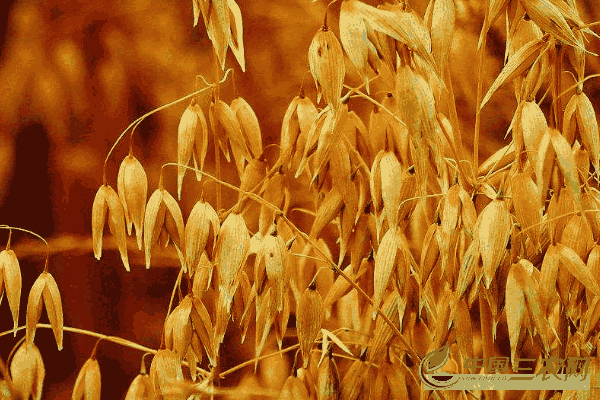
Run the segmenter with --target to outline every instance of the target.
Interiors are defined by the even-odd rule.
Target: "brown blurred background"
[[[156,349],[160,344],[160,331],[177,271],[175,261],[167,255],[153,259],[153,268],[145,271],[140,253],[131,246],[132,272],[126,274],[109,234],[101,261],[94,260],[91,249],[91,205],[102,178],[102,164],[110,146],[130,122],[144,113],[193,91],[196,73],[214,80],[211,44],[201,23],[193,29],[192,1],[142,0],[46,0],[15,0],[0,3],[2,44],[0,67],[0,223],[30,229],[49,239],[53,248],[50,271],[56,278],[62,293],[66,325],[124,337]],[[324,4],[303,0],[273,1],[263,0],[239,0],[243,17],[247,72],[242,74],[230,53],[226,66],[235,68],[235,78],[224,85],[222,97],[228,102],[238,95],[246,98],[258,116],[265,144],[278,142],[281,120],[289,102],[296,94],[307,69],[307,49],[323,18]],[[451,60],[458,109],[467,148],[471,148],[475,104],[475,48],[482,20],[482,1],[457,1],[458,20]],[[182,103],[147,118],[134,135],[134,155],[142,162],[148,175],[150,192],[156,189],[160,164],[176,161],[177,125],[187,103]],[[78,370],[89,355],[95,339],[65,333],[65,349],[58,353],[50,331],[40,331],[36,337],[47,367],[44,398],[68,398]],[[103,343],[100,352],[104,399],[120,398],[139,369],[140,352]],[[484,110],[482,120],[481,160],[508,142],[503,139],[516,105],[511,87],[499,91]],[[43,267],[43,247],[26,235],[15,233],[13,241],[24,277],[21,319],[24,324],[26,297],[33,282]],[[498,22],[490,35],[484,87],[488,87],[501,69],[504,52],[504,22]],[[185,219],[195,202],[200,186],[187,175],[181,206]],[[118,146],[108,164],[108,182],[115,188],[118,165],[127,153],[127,139]],[[580,11],[585,22],[600,20],[600,7],[579,1]],[[7,303],[0,305],[0,329],[5,330],[12,326]],[[0,356],[5,360],[15,340],[6,336],[0,339]],[[586,84],[586,92],[593,102],[600,88],[594,79]],[[167,189],[175,193],[175,171],[167,170]],[[588,74],[600,71],[597,58],[588,60]],[[427,3],[421,0],[409,2],[422,16]],[[305,78],[308,95],[316,99],[311,76]],[[233,365],[249,357],[231,355],[226,364]],[[359,82],[352,67],[347,63],[350,84]],[[592,41],[589,48],[599,53],[598,41]],[[232,168],[225,176],[236,184]],[[207,170],[212,171],[213,159],[209,156]],[[358,105],[366,112],[370,111],[369,105]],[[8,235],[0,232],[0,244]]]

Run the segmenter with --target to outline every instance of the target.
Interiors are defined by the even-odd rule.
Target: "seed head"
[[[301,400],[305,399],[310,398],[306,387],[300,379],[296,376],[290,375],[286,380],[281,390],[279,395],[281,400]]]
[[[298,305],[296,318],[297,324],[297,332],[303,357],[303,367],[307,369],[311,349],[322,327],[324,313],[323,312],[323,301],[321,295],[316,289],[316,285],[310,285],[304,292],[301,297]]]
[[[98,362],[95,358],[89,358],[85,363],[77,376],[72,395],[72,400],[99,400],[101,392],[101,381],[100,368]]]
[[[208,127],[206,119],[199,105],[193,101],[186,109],[181,117],[178,129],[178,164],[187,166],[192,158],[193,158],[195,168],[203,169],[208,146]],[[178,166],[178,198],[181,198],[182,183],[186,170],[183,166]],[[201,180],[202,174],[196,171],[197,181]]]
[[[262,137],[257,117],[253,110],[246,100],[240,97],[233,100],[230,106],[236,117],[240,125],[242,135],[248,145],[251,155],[255,158],[259,158],[262,154],[263,150],[262,141]]]
[[[63,344],[63,313],[60,293],[56,282],[51,274],[47,272],[43,272],[34,283],[30,291],[27,305],[26,328],[26,343],[33,344],[36,327],[42,312],[42,300],[45,305],[49,321],[53,331],[57,344],[59,350],[62,350]]]
[[[169,238],[173,240],[177,252],[179,256],[182,267],[186,270],[186,263],[182,251],[184,244],[184,225],[181,211],[175,199],[164,188],[159,188],[154,191],[149,200],[146,209],[144,224],[144,245],[146,257],[146,267],[150,268],[151,251],[158,241],[163,231],[164,243],[167,244]]]
[[[216,246],[216,263],[219,275],[219,286],[227,290],[229,290],[234,283],[240,270],[244,264],[249,249],[250,241],[250,236],[243,217],[241,214],[231,213],[222,224]]]
[[[118,193],[123,205],[128,234],[131,235],[132,231],[132,225],[135,226],[138,248],[140,251],[142,249],[143,235],[143,223],[145,211],[148,188],[147,176],[141,163],[132,155],[128,155],[124,159],[119,169],[117,184]]]
[[[256,319],[255,342],[255,372],[258,364],[258,359],[263,349],[274,322],[277,310],[276,309],[276,303],[273,291],[270,286],[263,294],[259,295],[256,301]]]
[[[200,263],[200,258],[205,251],[210,259],[212,260],[215,241],[219,233],[220,225],[217,213],[209,203],[202,201],[198,201],[194,206],[189,216],[185,229],[185,246],[186,262],[192,274]]]
[[[181,302],[173,311],[169,316],[165,322],[165,344],[167,348],[182,356],[182,357],[186,355],[191,342],[193,331],[192,321],[190,315],[192,308],[192,301],[190,296],[186,296]]]
[[[22,277],[18,261],[13,250],[8,248],[0,252],[0,296],[6,291],[7,298],[12,315],[14,326],[13,330],[15,335],[18,324],[19,311],[20,307],[20,301],[22,285]]]
[[[197,336],[205,351],[211,365],[216,366],[216,355],[218,351],[218,346],[216,346],[215,330],[209,314],[206,308],[202,302],[198,297],[193,296],[191,298],[193,306],[190,313],[190,316],[192,320],[194,329],[194,335]],[[195,346],[193,336],[192,338],[192,346]],[[200,353],[197,348],[195,351],[199,356]]]
[[[369,38],[370,29],[367,25],[364,19],[357,14],[352,12],[351,5],[347,2],[343,2],[341,6],[339,22],[340,26],[340,38],[344,49],[361,78],[367,85],[368,91],[368,74],[370,66],[376,73],[378,70],[378,63],[377,50]]]
[[[151,399],[154,394],[154,389],[151,383],[149,375],[145,373],[139,373],[136,377],[132,382],[128,390],[126,395],[125,400],[142,400]]]
[[[390,229],[384,234],[375,257],[374,272],[374,290],[373,303],[375,307],[379,307],[389,283],[393,272],[400,260],[399,239],[395,230]],[[375,311],[373,313],[373,319],[377,315]]]
[[[14,389],[19,393],[22,399],[28,399],[32,398],[36,400],[41,400],[43,383],[45,376],[45,369],[42,357],[37,347],[33,344],[22,343],[17,350],[14,355],[10,365],[10,372]]]
[[[339,42],[331,30],[327,26],[323,26],[314,37],[309,48],[309,66],[317,88],[317,101],[320,102],[322,96],[332,110],[338,110],[345,73],[345,67],[342,48]]]
[[[476,229],[476,235],[479,245],[479,250],[481,254],[483,262],[483,268],[486,287],[489,287],[491,281],[494,277],[496,270],[502,259],[510,236],[512,226],[511,217],[503,200],[496,199],[486,206],[479,216]]]
[[[204,252],[200,257],[199,263],[197,265],[194,271],[192,292],[193,292],[195,296],[201,299],[204,292],[210,289],[213,272],[213,265],[208,258]]]
[[[217,137],[221,148],[228,162],[230,161],[229,152],[227,146],[228,141],[234,155],[239,175],[242,175],[245,163],[253,158],[250,150],[250,146],[243,133],[240,123],[231,107],[221,100],[217,100],[211,103],[209,111],[209,120],[213,131]]]
[[[130,271],[127,252],[126,237],[126,229],[125,212],[120,199],[116,192],[108,185],[102,185],[99,189],[95,197],[92,208],[92,235],[94,252],[96,259],[100,259],[102,250],[102,239],[104,226],[108,215],[108,223],[111,233],[115,236],[120,253],[122,261],[127,271]]]
[[[154,391],[156,398],[161,400],[167,398],[172,394],[173,388],[178,382],[183,382],[183,374],[181,366],[182,357],[170,350],[159,350],[152,360],[150,371],[150,379],[154,388]]]
[[[265,271],[268,279],[274,290],[275,305],[278,312],[281,312],[283,308],[283,300],[287,284],[288,250],[281,236],[277,236],[267,235],[261,242],[261,246],[257,254],[255,264],[255,271]]]

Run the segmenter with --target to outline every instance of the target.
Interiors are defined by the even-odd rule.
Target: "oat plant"
[[[64,327],[61,297],[48,262],[28,294],[26,327],[18,327],[21,273],[17,256],[11,248],[11,235],[18,227],[0,226],[10,232],[7,246],[0,254],[0,291],[6,294],[14,322],[14,336],[23,328],[26,334],[6,363],[0,362],[2,398],[42,398],[45,367],[56,360],[43,360],[35,344],[36,328],[52,328],[59,350],[64,333],[97,336],[98,343],[81,369],[73,389],[73,399],[100,399],[103,366],[94,356],[101,339],[140,350],[141,372],[123,392],[126,399],[159,399],[260,398],[329,400],[382,399],[596,399],[600,329],[600,138],[593,100],[586,95],[586,59],[597,56],[586,47],[598,38],[592,23],[581,20],[575,0],[487,0],[473,70],[478,75],[476,125],[462,132],[450,71],[456,16],[464,0],[430,0],[424,15],[417,13],[408,1],[381,1],[376,5],[356,0],[331,1],[308,49],[299,49],[310,75],[289,98],[277,143],[267,143],[250,101],[223,95],[233,75],[246,71],[243,35],[243,9],[233,0],[193,0],[193,23],[206,31],[213,47],[215,69],[191,78],[194,91],[137,119],[118,137],[106,158],[101,184],[92,203],[93,254],[101,259],[105,224],[115,241],[126,271],[143,266],[130,264],[128,253],[143,250],[146,268],[152,268],[152,254],[173,251],[178,268],[158,349],[74,327]],[[548,390],[512,391],[429,391],[421,383],[420,363],[424,356],[437,348],[449,355],[444,371],[467,374],[468,359],[510,358],[505,372],[515,374],[517,359],[530,359],[533,372],[540,370],[546,357],[591,357],[591,391]],[[135,157],[134,131],[145,118],[168,107],[180,107],[176,158],[161,167],[158,187],[149,189],[145,168]],[[492,111],[486,105],[504,86],[514,90],[515,111],[507,135],[510,143],[480,164],[481,115]],[[505,25],[505,65],[488,88],[482,80],[488,35],[493,25]],[[226,356],[237,349],[224,349],[225,337],[228,343],[250,343],[254,351],[243,364],[231,365]],[[105,171],[115,148],[129,136],[130,149],[114,178]],[[261,369],[284,368],[285,382],[278,386],[256,379]],[[187,216],[180,207],[181,196],[195,196],[195,205]],[[224,167],[237,171],[238,182],[223,178]],[[176,194],[165,189],[166,179],[176,180]],[[51,324],[37,324],[44,308]],[[235,385],[229,377],[235,373],[242,379]],[[229,49],[238,64],[229,64]],[[215,82],[203,78],[216,72]]]

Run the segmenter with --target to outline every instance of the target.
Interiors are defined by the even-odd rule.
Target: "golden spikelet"
[[[303,359],[303,367],[307,369],[309,358],[309,354],[322,327],[323,319],[323,301],[320,294],[316,289],[316,284],[312,283],[303,293],[298,304],[296,317],[297,325],[297,332]]]

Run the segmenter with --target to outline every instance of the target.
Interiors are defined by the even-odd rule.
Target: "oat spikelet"
[[[100,368],[97,360],[93,357],[85,362],[78,375],[73,389],[72,400],[99,400],[101,391],[101,381]]]
[[[506,286],[505,303],[509,336],[511,352],[511,362],[515,362],[517,346],[523,321],[528,316],[525,300],[525,295],[523,289],[526,284],[527,274],[523,267],[519,264],[513,264],[509,271]]]
[[[126,394],[125,400],[142,400],[150,398],[154,395],[154,389],[150,381],[150,376],[144,372],[137,375],[130,385]]]
[[[492,280],[501,261],[509,239],[512,226],[511,218],[504,201],[500,199],[495,199],[483,209],[478,218],[476,230],[476,236],[483,263],[483,268],[486,287],[489,287]]]
[[[216,366],[216,357],[215,334],[215,330],[209,314],[206,308],[200,299],[195,296],[191,298],[193,306],[190,313],[195,333],[198,337],[203,346],[211,365]]]
[[[201,256],[206,252],[210,260],[213,256],[214,245],[218,236],[220,227],[219,219],[217,214],[213,207],[208,203],[203,201],[198,201],[194,206],[189,216],[185,229],[185,248],[186,262],[191,272],[194,272],[199,265]]]
[[[527,229],[526,233],[532,241],[536,247],[539,246],[540,228],[540,224],[542,216],[542,211],[537,200],[538,189],[532,179],[523,172],[518,172],[513,176],[511,181],[512,187],[513,204],[515,208],[516,218],[522,229]]]
[[[530,160],[533,166],[537,166],[537,152],[540,140],[546,130],[547,126],[546,118],[538,104],[534,101],[528,101],[523,103],[520,122],[520,127],[524,141],[525,148],[527,152],[527,156]]]
[[[233,0],[227,0],[230,16],[230,24],[231,34],[229,40],[229,46],[241,68],[242,72],[245,72],[246,68],[245,59],[245,54],[243,40],[243,24],[241,10],[237,3]]]
[[[432,53],[437,65],[439,75],[442,76],[448,62],[449,54],[454,33],[456,18],[456,13],[454,0],[436,0],[430,2],[431,10],[431,20],[429,22],[430,28]]]
[[[230,107],[235,114],[237,119],[239,122],[243,137],[248,144],[251,155],[255,158],[259,158],[262,154],[263,150],[261,130],[260,129],[258,120],[253,110],[246,100],[240,97],[233,100]]]
[[[172,392],[177,384],[184,381],[181,365],[181,357],[172,351],[168,350],[159,350],[152,360],[149,374],[154,390],[154,394],[157,400],[168,399],[172,398]]]
[[[30,291],[27,305],[26,328],[26,341],[29,345],[33,343],[36,327],[42,312],[42,301],[45,306],[48,316],[57,344],[58,349],[62,351],[63,343],[63,313],[60,293],[56,282],[51,274],[47,272],[43,272],[34,283]]]
[[[309,66],[317,88],[317,101],[320,102],[322,97],[329,105],[333,111],[339,110],[341,93],[345,74],[345,67],[342,48],[334,34],[325,23],[314,37],[309,48]]]
[[[165,246],[170,238],[173,241],[182,266],[186,271],[187,268],[184,256],[182,251],[185,251],[185,231],[183,219],[181,211],[175,199],[164,188],[160,187],[152,193],[147,205],[144,222],[144,241],[146,264],[146,268],[150,268],[151,252],[153,248],[157,243],[162,234],[165,239]]]
[[[221,70],[223,70],[225,65],[227,49],[231,39],[230,18],[230,14],[227,3],[227,0],[211,0],[210,2],[201,0],[199,2],[203,5],[201,8],[204,17],[205,23],[208,22],[206,27],[208,36],[212,43],[216,53],[220,66]]]
[[[16,351],[11,361],[10,368],[10,373],[15,391],[19,393],[22,399],[29,399],[40,400],[42,396],[43,383],[45,376],[45,369],[42,357],[37,347],[33,344],[22,343]]]
[[[181,165],[177,167],[177,187],[178,199],[181,199],[181,194],[183,178],[187,169],[183,166],[187,166],[192,156],[196,136],[196,132],[198,128],[199,120],[196,112],[194,112],[194,108],[200,108],[192,99],[192,104],[188,105],[180,120],[178,128],[177,151],[177,163]]]
[[[108,223],[111,233],[115,236],[121,257],[123,263],[127,271],[130,271],[127,252],[125,211],[118,195],[109,185],[102,185],[99,189],[95,197],[92,208],[92,236],[95,258],[100,259],[102,250],[102,239],[104,226],[108,215]]]
[[[307,369],[311,349],[322,327],[323,319],[323,301],[320,294],[316,289],[316,283],[311,283],[301,296],[297,309],[296,322],[297,320],[297,331],[303,358],[303,367]]]
[[[386,152],[381,158],[379,165],[379,169],[381,177],[381,197],[383,201],[384,208],[384,212],[391,230],[395,230],[398,225],[398,213],[400,205],[400,198],[402,183],[402,167],[395,155],[391,152]]]
[[[525,0],[519,2],[523,7],[531,19],[544,31],[550,33],[566,44],[580,49],[585,50],[583,43],[574,35],[561,9],[557,6],[558,2],[554,2],[551,0]]]
[[[583,93],[576,95],[578,100],[576,115],[578,126],[579,124],[580,133],[584,147],[588,150],[590,158],[596,174],[600,174],[600,137],[598,124],[594,108],[586,94]]]
[[[600,286],[588,268],[576,252],[572,249],[561,244],[557,244],[556,247],[560,261],[560,265],[565,267],[569,272],[591,292],[596,295],[600,295]]]
[[[306,387],[302,381],[296,376],[290,374],[284,383],[279,395],[279,400],[301,400],[308,399],[309,395]]]
[[[216,263],[218,270],[220,289],[226,291],[228,294],[227,310],[229,310],[237,282],[237,276],[244,264],[249,250],[250,242],[250,237],[243,216],[235,213],[231,213],[222,224],[216,246]]]
[[[171,313],[166,319],[164,328],[165,334],[165,346],[169,349],[182,356],[185,356],[191,343],[193,331],[192,321],[190,316],[192,308],[192,301],[190,296],[186,296],[176,308]]]
[[[259,296],[256,303],[256,320],[255,343],[255,372],[258,365],[258,359],[263,349],[274,322],[277,310],[276,309],[276,302],[271,286],[266,291],[266,292]]]
[[[364,19],[352,11],[350,3],[346,1],[341,4],[339,21],[340,27],[340,38],[344,49],[361,78],[367,85],[368,91],[368,80],[369,66],[377,73],[378,69],[377,63],[378,63],[377,51],[373,43],[369,40],[368,33],[369,28]]]
[[[140,251],[142,249],[143,237],[143,227],[148,188],[148,183],[146,174],[142,165],[134,156],[129,155],[124,158],[119,169],[117,183],[118,194],[122,202],[127,226],[127,231],[130,236],[132,232],[132,226],[135,226],[138,248]]]
[[[273,286],[275,307],[278,312],[283,311],[283,303],[287,282],[288,252],[282,237],[278,236],[268,235],[262,240],[262,244],[256,256],[255,266],[255,270],[261,268],[265,270],[267,278]]]
[[[385,291],[388,286],[390,279],[398,261],[399,247],[396,232],[390,229],[384,234],[377,253],[375,257],[374,273],[374,289],[373,304],[376,309],[379,305],[383,298]],[[375,319],[377,312],[373,310],[373,319]]]
[[[6,249],[0,252],[0,301],[5,291],[7,297],[13,320],[13,330],[15,337],[17,331],[19,316],[21,292],[22,288],[22,278],[18,260],[13,250],[12,250],[8,244]]]

